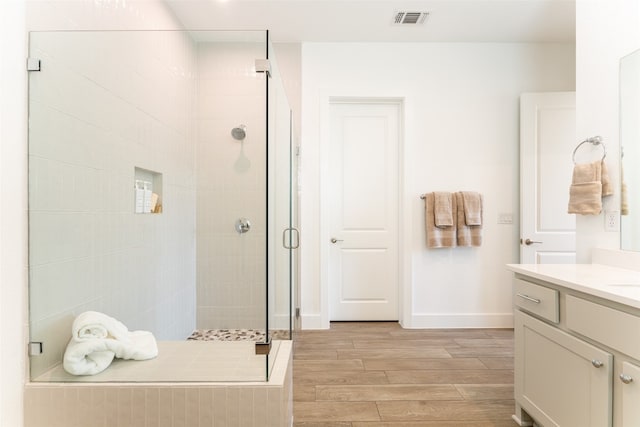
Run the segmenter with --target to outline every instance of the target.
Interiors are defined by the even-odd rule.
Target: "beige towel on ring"
[[[622,162],[620,166],[621,170],[621,192],[620,196],[621,202],[621,215],[629,215],[628,195],[628,191],[626,183],[624,177],[624,170]]]
[[[425,218],[427,242],[428,248],[450,248],[456,246],[456,227],[454,222],[452,226],[447,226],[437,227],[435,221],[435,193],[427,193],[425,196]],[[452,214],[452,218],[457,218],[456,204],[454,203],[452,198],[451,210]]]
[[[480,216],[479,221],[480,225],[467,225],[467,221],[465,217],[465,200],[462,192],[455,193],[457,208],[457,246],[481,246],[482,242],[482,221],[483,217],[482,204],[482,195],[478,194],[480,208],[479,211]]]
[[[592,163],[578,164],[574,166],[572,182],[570,189],[570,196],[568,208],[568,213],[573,214],[587,214],[596,215],[600,213],[602,209],[603,183],[602,172],[603,161],[597,161]],[[605,180],[610,188],[608,175]]]
[[[602,197],[613,195],[614,191],[613,187],[610,180],[606,164],[603,159],[601,162],[601,173],[602,193]]]

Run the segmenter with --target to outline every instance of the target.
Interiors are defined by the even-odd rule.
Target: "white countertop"
[[[507,269],[516,273],[528,276],[591,295],[640,309],[640,272],[598,264],[508,264]]]

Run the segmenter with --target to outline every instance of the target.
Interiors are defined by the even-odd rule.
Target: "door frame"
[[[329,316],[329,241],[331,237],[330,220],[330,212],[327,201],[329,197],[329,186],[325,178],[329,174],[329,140],[331,131],[330,114],[331,104],[339,103],[346,104],[350,103],[357,104],[392,104],[397,106],[398,112],[398,199],[397,205],[398,221],[397,229],[398,243],[398,320],[400,324],[410,324],[410,308],[411,300],[409,280],[411,268],[407,254],[410,249],[406,246],[412,241],[409,232],[411,221],[410,210],[407,206],[408,201],[404,191],[407,175],[406,162],[404,97],[377,96],[369,94],[365,95],[338,95],[321,94],[320,99],[320,146],[319,150],[320,164],[320,191],[319,224],[320,238],[319,245],[321,322],[323,327],[328,328],[331,320]]]

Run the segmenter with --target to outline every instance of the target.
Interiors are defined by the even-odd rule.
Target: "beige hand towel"
[[[629,213],[628,196],[628,192],[626,183],[624,179],[624,170],[622,162],[621,165],[621,192],[620,196],[621,202],[621,215],[628,215]]]
[[[476,192],[463,191],[462,194],[464,206],[465,224],[469,226],[475,226],[482,225],[482,202],[481,195]]]
[[[462,192],[455,193],[457,208],[457,246],[481,246],[482,242],[482,225],[467,225],[465,217],[464,205],[465,201]],[[480,224],[482,224],[482,210],[480,210]],[[479,194],[480,202],[480,206],[482,206],[482,196]]]
[[[574,166],[572,183],[570,189],[570,196],[568,209],[568,213],[581,214],[589,214],[596,215],[600,213],[602,209],[602,161],[592,162],[593,163],[579,164]]]
[[[601,162],[601,173],[602,193],[602,197],[608,196],[614,193],[613,187],[610,180],[606,164],[603,159]]]
[[[437,227],[435,224],[435,197],[434,193],[429,193],[425,195],[425,214],[426,224],[427,246],[430,248],[439,248],[456,247],[456,240],[455,236],[456,230],[455,224],[447,227]],[[452,204],[452,217],[456,218],[457,213],[455,204]]]
[[[453,205],[453,198],[451,193],[447,192],[434,192],[434,206],[435,222],[435,226],[440,227],[450,227],[454,225],[454,221],[452,213]]]

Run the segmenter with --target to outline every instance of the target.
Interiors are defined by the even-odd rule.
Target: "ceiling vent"
[[[423,24],[426,20],[429,14],[428,12],[404,12],[402,11],[394,13],[393,24],[398,25],[412,25]]]

